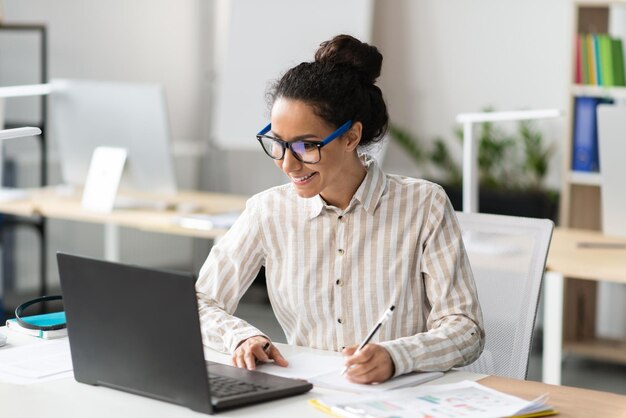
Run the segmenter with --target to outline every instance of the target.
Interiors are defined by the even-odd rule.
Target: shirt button
[[[342,324],[342,320],[343,319],[339,318],[337,320],[339,324]]]
[[[339,255],[343,255],[345,251],[342,249],[338,249],[338,253]]]
[[[338,220],[342,220],[343,216],[341,215],[339,215],[338,218]]]
[[[343,285],[343,281],[341,279],[337,279],[336,281],[336,285],[341,286]]]
[[[344,346],[342,346],[340,348],[342,352],[346,347]]]

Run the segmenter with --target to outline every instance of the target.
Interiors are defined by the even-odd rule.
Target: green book
[[[624,60],[624,53],[623,49],[622,40],[618,38],[612,38],[612,44],[614,75],[614,86],[626,86],[626,80]]]
[[[614,86],[614,74],[612,62],[612,48],[611,41],[608,35],[602,34],[598,36],[598,41],[600,61],[600,68],[601,74],[602,84],[607,87]]]

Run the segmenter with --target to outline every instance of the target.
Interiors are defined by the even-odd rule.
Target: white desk
[[[0,383],[0,409],[2,417],[46,417],[61,418],[86,417],[103,418],[135,416],[154,417],[194,417],[208,416],[180,406],[102,387],[96,387],[78,383],[71,378],[24,386]],[[425,385],[457,382],[463,380],[478,380],[481,384],[494,389],[530,400],[544,393],[550,393],[550,404],[559,411],[559,418],[596,416],[606,418],[626,418],[626,396],[561,386],[553,386],[538,382],[524,381],[493,376],[486,376],[465,372],[450,372],[440,378]],[[315,387],[312,391],[302,395],[224,412],[217,415],[227,417],[328,417],[311,406],[306,401],[338,392]],[[36,344],[39,340],[12,332],[1,326],[0,331],[9,336],[9,344],[14,345]],[[287,356],[309,349],[280,344],[281,351]],[[209,360],[229,363],[229,356],[211,351],[207,355]],[[337,353],[323,352],[327,355],[338,355]]]
[[[19,385],[0,383],[0,417],[34,417],[38,416],[66,418],[76,417],[105,418],[135,416],[156,418],[161,417],[196,417],[207,416],[184,407],[107,388],[87,385],[76,382],[73,377],[49,382],[29,385]],[[219,413],[219,417],[294,417],[303,418],[328,416],[308,404],[307,400],[318,398],[325,395],[341,393],[336,391],[316,387],[311,391],[302,395]],[[476,380],[486,376],[465,372],[452,372],[435,381],[439,383],[451,383],[463,380]],[[13,332],[2,327],[0,331],[9,337],[8,343],[13,346],[38,343],[40,340]],[[205,353],[209,360],[228,364],[231,357],[208,349]],[[304,351],[316,351],[307,348],[278,344],[283,354],[287,356]],[[341,355],[337,353],[317,351],[326,355]]]

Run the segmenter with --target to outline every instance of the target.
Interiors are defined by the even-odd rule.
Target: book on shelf
[[[616,86],[626,86],[626,78],[624,62],[624,57],[623,44],[621,39],[617,38],[611,38],[610,41],[611,46],[610,50],[611,50],[614,84]]]
[[[39,330],[26,328],[21,325],[13,318],[6,321],[6,327],[11,330],[17,332],[39,338],[46,339],[53,339],[67,336],[67,328],[56,330]],[[39,326],[48,326],[60,323],[65,322],[65,312],[55,312],[52,313],[22,317],[22,320],[31,324]]]
[[[577,56],[580,60],[577,64],[581,69],[582,80],[581,81],[582,84],[590,84],[590,79],[589,68],[587,64],[589,59],[588,58],[588,46],[585,34],[578,34],[578,41],[577,45],[580,49],[580,53],[577,54]]]
[[[583,84],[583,79],[582,68],[581,63],[583,62],[583,58],[581,57],[582,49],[580,44],[581,40],[580,34],[577,34],[575,38],[575,49],[574,54],[575,52],[574,71],[575,69],[574,82],[577,84]]]
[[[612,57],[611,40],[608,35],[601,34],[596,36],[598,46],[599,54],[599,59],[598,61],[601,75],[602,85],[607,86],[614,86],[613,73],[614,69],[612,63]]]
[[[611,99],[584,96],[575,98],[574,119],[574,127],[572,149],[572,170],[576,171],[591,172],[599,172],[598,136],[596,107],[602,103],[614,103]]]
[[[557,414],[557,411],[546,403],[548,398],[547,393],[534,400],[529,401],[491,389],[472,381],[464,381],[459,383],[427,386],[391,391],[371,396],[330,396],[308,401],[312,406],[330,415],[337,417],[399,418],[420,416],[434,418],[443,417],[448,418],[537,417]]]
[[[595,75],[596,79],[596,83],[599,87],[604,85],[602,78],[602,68],[600,65],[600,39],[598,35],[591,35],[591,41],[593,45],[593,68]]]
[[[624,57],[623,44],[621,39],[607,34],[599,34],[579,33],[575,39],[575,65],[574,82],[578,84],[596,85],[607,87],[613,87],[626,86],[626,76],[624,72]]]
[[[589,84],[597,85],[596,70],[596,66],[595,61],[596,57],[595,52],[595,48],[592,35],[587,34],[585,37],[587,46],[587,58],[588,60],[586,64],[588,68],[589,74]]]

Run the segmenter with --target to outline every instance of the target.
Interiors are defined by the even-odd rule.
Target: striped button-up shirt
[[[345,210],[327,205],[319,195],[308,199],[299,197],[290,184],[271,188],[249,199],[245,210],[232,228],[212,249],[200,272],[196,287],[204,343],[214,349],[232,353],[242,340],[264,333],[233,315],[240,299],[255,278],[261,266],[265,266],[268,293],[274,312],[290,344],[337,351],[346,346],[360,343],[390,305],[395,305],[394,314],[381,328],[371,342],[385,346],[394,363],[396,375],[414,371],[444,370],[471,363],[480,355],[484,342],[482,317],[474,281],[454,211],[441,187],[428,181],[385,174],[373,160],[364,160],[368,173]]]

